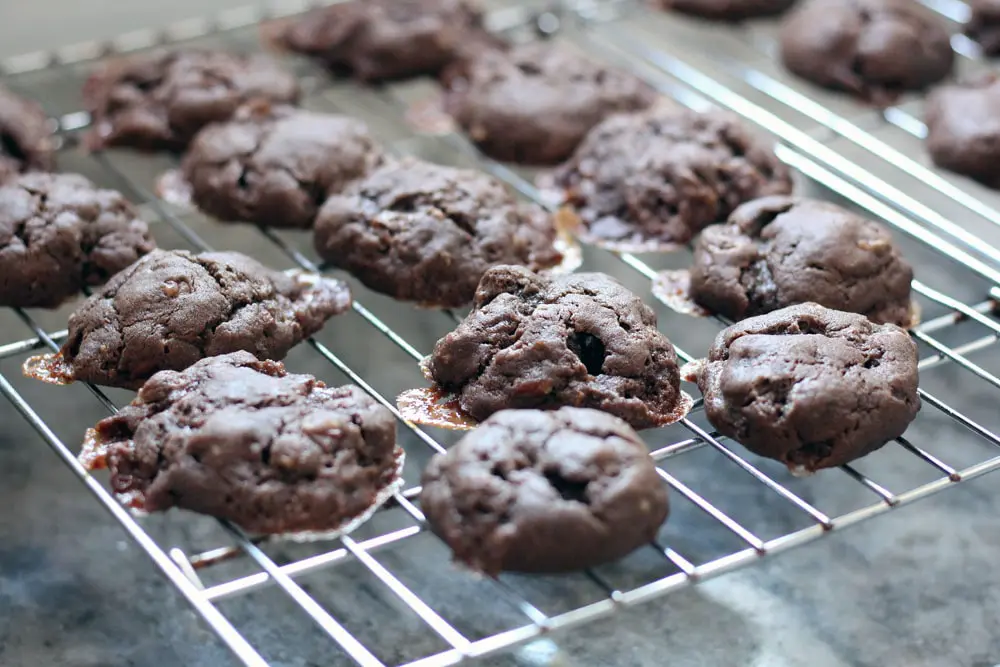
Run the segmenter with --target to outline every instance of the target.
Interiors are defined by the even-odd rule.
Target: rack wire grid
[[[753,456],[714,433],[697,409],[677,425],[643,433],[674,502],[672,516],[652,544],[613,565],[561,577],[502,576],[497,580],[479,578],[451,566],[446,548],[427,530],[419,505],[419,473],[427,459],[457,437],[400,421],[400,440],[408,453],[405,489],[351,537],[307,545],[251,540],[233,525],[181,512],[137,520],[112,498],[103,480],[86,472],[75,459],[84,423],[92,423],[131,398],[130,393],[87,386],[42,389],[19,376],[20,362],[39,349],[57,349],[70,305],[55,312],[0,312],[0,390],[242,663],[265,666],[267,651],[241,632],[226,602],[246,595],[275,609],[273,624],[313,622],[317,641],[329,643],[328,664],[440,666],[464,663],[606,616],[819,538],[1000,468],[997,356],[988,354],[1000,338],[996,308],[1000,293],[1000,195],[931,168],[923,157],[920,97],[911,97],[883,113],[792,80],[775,63],[775,23],[766,21],[723,28],[654,11],[639,2],[591,2],[493,4],[488,23],[518,39],[551,38],[641,75],[667,96],[696,109],[724,107],[775,139],[778,156],[795,170],[799,193],[835,200],[891,226],[917,272],[913,286],[925,318],[911,333],[920,348],[922,412],[905,437],[862,460],[803,479],[794,478],[778,463]],[[176,158],[112,150],[88,155],[76,149],[76,136],[89,122],[77,99],[84,78],[98,59],[167,44],[258,50],[258,22],[304,10],[304,5],[253,8],[5,61],[0,72],[6,85],[44,103],[60,127],[60,169],[81,172],[139,202],[162,247],[243,250],[276,267],[320,270],[307,234],[217,223],[160,201],[152,194],[154,181]],[[399,417],[392,398],[401,390],[424,383],[416,365],[436,339],[454,327],[458,314],[417,310],[351,284],[357,298],[352,313],[336,320],[286,361],[292,371],[313,373],[332,384],[355,382]],[[304,106],[362,117],[392,150],[444,163],[480,168],[503,180],[527,198],[540,201],[531,170],[508,167],[482,157],[458,133],[422,134],[405,122],[409,109],[433,99],[435,87],[427,80],[370,89],[330,79],[308,62],[288,58],[309,91]],[[690,252],[641,257],[586,248],[585,268],[612,273],[651,302],[649,281],[659,269],[687,266]],[[686,318],[657,305],[661,325],[685,361],[705,352],[721,322]],[[985,68],[973,43],[955,36],[963,73]],[[927,5],[955,24],[965,19],[968,7],[953,0],[928,0]],[[954,387],[981,384],[980,400],[951,404]],[[75,412],[73,420],[53,406],[51,392],[62,392]]]

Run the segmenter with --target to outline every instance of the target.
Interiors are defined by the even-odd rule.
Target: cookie
[[[792,192],[790,171],[778,160],[768,142],[751,134],[734,115],[720,111],[703,112],[657,106],[643,113],[614,115],[593,129],[570,160],[554,171],[554,184],[564,192],[566,204],[576,211],[584,228],[583,237],[593,242],[641,247],[645,244],[662,247],[687,243],[706,225],[723,220],[740,204],[762,196]]]
[[[115,415],[103,420],[89,433],[82,460],[90,468],[110,468],[112,489],[120,501],[145,512],[162,512],[175,507],[225,519],[254,534],[324,533],[347,527],[386,499],[398,482],[402,451],[396,447],[396,423],[390,412],[355,386],[332,388],[311,376],[288,374],[280,362],[260,361],[246,351],[201,360],[183,371],[158,372],[143,385],[135,401]]]
[[[706,19],[725,22],[738,22],[750,19],[779,15],[794,5],[796,0],[657,0],[657,4],[664,9]]]
[[[182,173],[191,188],[193,202],[204,212],[223,221],[242,221],[277,227],[309,228],[313,224],[317,211],[329,195],[339,192],[351,181],[363,176],[382,161],[383,153],[362,121],[338,115],[299,110],[292,107],[253,103],[238,110],[231,121],[210,125],[197,134],[183,160]]]
[[[991,56],[1000,54],[1000,0],[967,0],[970,11],[970,16],[965,28],[965,33],[972,39],[978,42],[984,53]]]
[[[87,80],[83,93],[85,108],[91,113],[93,128],[88,137],[89,146],[96,149],[112,146],[125,146],[146,150],[182,151],[201,128],[209,124],[228,120],[243,103],[257,98],[277,103],[296,103],[300,93],[296,78],[272,60],[263,56],[190,49],[141,55],[112,62]]]
[[[912,0],[807,0],[784,18],[780,33],[781,57],[785,66],[793,73],[822,87],[845,91],[880,106],[890,106],[903,92],[922,90],[946,77],[952,71],[954,56],[949,35],[942,21],[919,3]]]
[[[439,387],[458,396],[461,409],[479,421],[507,408],[532,408],[553,409],[563,406],[596,408],[618,416],[636,428],[646,428],[672,421],[682,401],[676,353],[670,341],[657,330],[655,312],[609,275],[594,273],[548,276],[535,274],[523,267],[503,266],[487,270],[478,288],[472,311],[453,331],[438,341],[426,364],[429,377]]]
[[[48,118],[41,106],[16,94],[0,85],[0,183],[20,173],[31,171],[49,171],[55,168],[55,144],[51,126]]]
[[[791,470],[808,472],[844,464],[874,451],[904,432],[920,410],[916,345],[904,330],[892,324],[876,325],[861,315],[831,310],[815,304],[800,304],[751,318],[727,328],[718,335],[695,379],[704,396],[705,415],[719,432],[739,442],[754,453],[784,462]]]
[[[925,119],[927,128],[926,145],[934,163],[943,168],[975,179],[990,187],[1000,188],[1000,124],[997,120],[1000,109],[1000,77],[991,72],[971,81],[941,86],[930,93],[925,106]]]
[[[83,287],[99,285],[156,247],[146,223],[139,218],[136,208],[117,191],[98,188],[83,176],[72,174],[53,174],[38,172],[17,176],[0,185],[0,306],[54,308],[78,294]]]
[[[262,359],[281,360],[293,346],[320,330],[328,318],[343,312],[352,304],[347,286],[338,280],[289,275],[269,269],[249,257],[232,252],[193,254],[188,252],[159,250],[151,253],[117,275],[76,310],[69,319],[68,337],[60,352],[72,380],[128,388],[138,388],[155,373],[165,370],[184,370],[203,358],[247,350]]]
[[[480,172],[437,165],[409,158],[383,166],[341,196],[333,196],[323,205],[315,224],[315,244],[318,254],[330,263],[349,271],[370,288],[399,299],[436,307],[460,307],[471,302],[480,279],[489,267],[504,264],[522,264],[537,270],[555,265],[563,258],[555,246],[556,232],[551,215],[538,206],[520,203],[500,181]]]
[[[420,501],[430,527],[453,551],[455,559],[472,569],[495,577],[501,572],[555,573],[579,570],[615,561],[654,539],[669,510],[667,491],[643,442],[627,423],[601,411],[566,407],[555,411],[509,410],[496,413],[445,453],[436,455],[424,471]]]
[[[780,196],[773,196],[747,203],[737,209],[725,224],[707,227],[696,242],[691,272],[690,295],[694,301],[712,312],[736,321],[800,303],[814,302],[828,308],[861,314],[878,323],[892,323],[905,327],[911,324],[910,284],[913,276],[912,268],[902,257],[887,229],[873,222],[831,203]]]
[[[553,165],[568,158],[592,127],[614,112],[641,110],[651,105],[656,97],[656,91],[636,76],[605,65],[598,64],[565,47],[552,43],[536,42],[512,48],[509,52],[487,51],[449,75],[444,107],[481,151],[498,160],[528,164]]]
[[[467,0],[350,0],[314,10],[290,22],[280,30],[275,39],[280,47],[312,57],[334,72],[372,83],[427,75],[436,76],[449,65],[479,51],[502,46],[502,42],[484,30],[482,13],[477,5]]]

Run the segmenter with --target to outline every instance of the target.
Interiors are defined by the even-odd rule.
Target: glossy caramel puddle
[[[52,353],[30,357],[23,363],[22,372],[25,377],[51,384],[63,386],[73,384],[74,380],[71,366],[66,362],[61,353]]]
[[[461,409],[458,397],[443,391],[438,387],[412,389],[401,393],[397,399],[397,406],[404,419],[415,424],[453,430],[470,430],[478,426],[478,421],[470,416]]]

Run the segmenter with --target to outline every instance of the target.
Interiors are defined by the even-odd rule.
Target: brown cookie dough
[[[925,119],[927,128],[926,145],[933,161],[942,168],[971,177],[992,188],[1000,188],[1000,77],[991,72],[971,81],[941,86],[930,93],[925,106]]]
[[[428,75],[436,76],[450,64],[486,49],[501,47],[502,43],[483,29],[482,13],[476,4],[467,0],[350,0],[314,10],[287,24],[275,39],[281,47],[315,58],[336,73],[353,76],[365,82],[376,82]]]
[[[208,126],[195,137],[182,163],[183,176],[191,186],[193,202],[205,212],[223,221],[242,221],[277,227],[311,228],[319,208],[329,195],[339,192],[351,181],[363,176],[382,161],[383,153],[362,121],[343,116],[295,109],[291,107],[252,103],[238,110],[231,121]]]
[[[31,171],[49,171],[55,168],[55,145],[49,120],[41,106],[16,94],[0,84],[0,183],[20,173]]]
[[[952,70],[954,56],[949,35],[941,20],[915,0],[806,0],[784,19],[780,35],[782,61],[791,72],[820,86],[848,92],[880,106],[889,106],[905,91],[924,89],[946,77]]]
[[[965,31],[968,36],[979,43],[984,53],[989,56],[1000,55],[1000,0],[968,0],[970,11],[970,17],[965,27]]]
[[[406,159],[384,166],[340,196],[331,197],[322,208],[315,225],[315,245],[319,255],[336,266],[348,270],[370,288],[400,299],[437,307],[459,307],[471,303],[481,276],[491,267],[502,264],[521,264],[536,270],[556,265],[562,257],[554,245],[556,234],[552,216],[539,207],[519,202],[500,181],[480,172],[437,165],[412,159]]]
[[[711,20],[726,22],[739,22],[749,19],[772,16],[781,14],[795,4],[796,0],[656,0],[656,3],[664,9]]]
[[[787,167],[777,159],[767,142],[750,134],[734,115],[724,112],[700,112],[656,106],[644,113],[615,115],[593,129],[570,160],[555,170],[555,184],[565,192],[566,202],[578,212],[590,240],[627,244],[685,244],[705,226],[723,219],[741,203],[765,195],[790,193],[793,184]]]
[[[917,347],[904,330],[892,324],[877,325],[860,315],[827,309],[815,304],[801,304],[742,321],[720,332],[696,378],[704,397],[705,415],[719,432],[740,442],[753,453],[781,461],[794,471],[808,471],[837,466],[862,457],[902,434],[921,408],[918,393]]]
[[[522,267],[502,266],[487,270],[477,290],[473,309],[454,331],[439,340],[427,362],[428,375],[440,388],[458,395],[461,408],[478,421],[506,408],[554,409],[563,406],[596,408],[618,416],[637,428],[648,428],[672,419],[681,402],[676,352],[668,339],[657,330],[655,312],[610,276],[597,273],[550,276],[537,275]]]
[[[141,55],[113,62],[91,76],[86,83],[83,92],[85,107],[91,113],[93,126],[88,142],[94,148],[125,146],[146,150],[182,151],[199,130],[210,123],[228,120],[243,103],[257,98],[277,103],[296,103],[300,93],[296,78],[268,57],[192,49]]]
[[[512,48],[509,52],[488,51],[449,74],[445,107],[477,146],[486,154],[499,160],[529,164],[555,164],[568,158],[590,129],[613,112],[636,111],[650,106],[656,98],[656,91],[636,76],[620,70],[593,62],[566,47],[551,43],[537,42]]]
[[[246,351],[201,360],[182,372],[160,371],[143,385],[135,402],[95,426],[83,458],[91,467],[110,467],[111,485],[117,497],[134,508],[156,513],[177,507],[228,520],[255,534],[278,534],[332,531],[365,514],[398,479],[395,419],[390,412],[354,386],[330,388],[311,376],[287,374],[280,362],[260,361]]]
[[[913,271],[893,243],[891,236],[882,226],[833,204],[815,200],[799,200],[784,196],[774,196],[753,201],[739,207],[724,225],[714,225],[705,229],[696,243],[691,274],[691,298],[710,311],[736,321],[799,303],[814,302],[829,308],[862,314],[875,322],[909,326],[911,318],[910,287]]]
[[[139,218],[136,209],[117,191],[100,189],[82,176],[74,174],[51,174],[38,172],[18,176],[0,185],[0,306],[53,308],[78,294],[83,287],[99,285],[156,247],[147,224]]]
[[[60,354],[71,369],[73,380],[134,389],[161,370],[183,370],[203,358],[242,350],[252,352],[260,359],[282,359],[292,347],[321,329],[327,319],[346,310],[352,301],[346,285],[333,279],[292,276],[269,269],[240,253],[194,253],[162,250],[153,252],[117,275],[82,305],[69,319],[69,334]]]
[[[495,414],[445,453],[436,455],[423,473],[421,504],[432,530],[452,548],[456,560],[491,577],[505,571],[544,573],[569,572],[603,564],[622,557],[654,539],[669,510],[667,491],[643,442],[626,422],[600,411],[565,407],[556,411],[508,410]]]

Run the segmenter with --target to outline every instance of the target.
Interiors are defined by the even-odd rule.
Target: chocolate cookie
[[[1000,0],[968,0],[970,11],[970,17],[965,27],[966,34],[972,39],[978,42],[986,55],[995,55],[1000,54]]]
[[[82,458],[89,467],[110,467],[112,488],[119,499],[137,509],[155,513],[177,507],[228,520],[255,534],[276,534],[333,531],[362,516],[390,494],[399,477],[398,470],[402,452],[395,445],[396,430],[393,415],[353,385],[330,389],[312,376],[287,374],[280,362],[260,361],[246,351],[201,360],[182,372],[159,372],[144,384],[134,402],[90,431]]]
[[[451,547],[457,561],[493,577],[504,571],[551,573],[574,571],[617,560],[654,539],[669,510],[667,491],[644,444],[628,424],[601,411],[565,407],[556,411],[508,410],[495,414],[445,453],[433,457],[423,474],[421,504],[432,530]]]
[[[797,0],[657,0],[657,4],[665,9],[706,19],[727,22],[738,22],[750,19],[778,15],[787,11]]]
[[[925,119],[927,128],[926,145],[933,160],[938,166],[973,178],[993,188],[1000,188],[1000,96],[1000,78],[992,72],[974,80],[962,83],[945,85],[934,90],[928,97],[925,108]]]
[[[643,113],[615,115],[593,129],[570,160],[555,170],[555,184],[564,190],[566,203],[577,211],[586,230],[584,236],[594,241],[639,245],[649,243],[666,245],[686,243],[706,225],[723,219],[740,204],[765,195],[789,193],[793,187],[788,169],[777,159],[768,143],[750,134],[734,115],[722,112],[701,113],[685,109],[655,107]]]
[[[704,397],[705,414],[714,427],[757,454],[782,461],[793,470],[811,471],[840,465],[870,453],[903,433],[919,411],[917,347],[904,330],[892,324],[877,325],[860,315],[827,309],[815,304],[800,304],[742,321],[720,332],[696,378]]]
[[[237,111],[233,120],[208,126],[195,137],[182,163],[182,171],[192,190],[192,198],[201,210],[221,220],[250,222],[277,227],[311,227],[319,208],[328,196],[343,189],[347,183],[364,175],[383,160],[383,154],[363,122],[343,116],[300,110],[291,107],[252,103]]]
[[[291,276],[269,269],[240,253],[207,253],[195,255],[185,251],[154,251],[119,274],[84,303],[69,319],[69,336],[60,353],[71,370],[71,380],[135,389],[161,370],[183,370],[203,358],[245,350],[262,359],[282,359],[292,347],[319,330],[329,318],[346,310],[352,302],[346,284],[332,279]]]
[[[880,106],[890,106],[904,91],[924,89],[946,77],[952,71],[954,56],[949,35],[941,20],[915,0],[808,0],[790,13],[783,22],[780,35],[782,61],[791,72],[823,87],[846,91]]]
[[[798,200],[784,196],[772,196],[744,204],[731,215],[727,224],[710,226],[704,230],[696,243],[691,274],[691,298],[712,312],[736,321],[799,303],[814,302],[829,308],[862,314],[874,322],[909,326],[911,319],[910,285],[914,273],[895,246],[889,233],[879,225],[831,203],[813,200]]]
[[[446,108],[477,146],[485,153],[499,160],[530,164],[555,164],[568,158],[593,126],[614,112],[641,110],[651,105],[656,97],[656,91],[636,76],[589,60],[572,51],[553,43],[536,42],[512,48],[509,52],[487,51],[449,75]]]
[[[55,167],[55,146],[48,117],[40,105],[17,95],[5,87],[0,86],[0,182],[26,171],[49,171]]]
[[[275,39],[280,46],[316,59],[338,74],[351,75],[365,82],[375,82],[438,74],[447,66],[483,49],[498,47],[502,43],[483,29],[481,10],[468,0],[350,0],[314,10],[287,25]]]
[[[156,247],[147,224],[139,218],[136,209],[117,191],[100,189],[82,176],[74,174],[51,174],[38,172],[18,176],[0,185],[0,306],[53,308],[79,293],[84,286],[97,286]]]
[[[471,303],[481,276],[491,267],[502,264],[521,264],[537,270],[558,264],[562,257],[554,245],[556,234],[552,216],[537,206],[521,203],[499,181],[480,172],[436,165],[409,158],[383,166],[341,196],[331,197],[322,208],[315,224],[315,243],[318,254],[334,265],[349,271],[370,288],[400,299],[437,307],[459,307]]]
[[[487,270],[478,288],[472,312],[453,331],[438,341],[426,364],[429,376],[440,388],[458,395],[461,408],[478,421],[506,408],[534,408],[553,409],[563,406],[596,408],[618,416],[637,428],[652,427],[673,419],[681,401],[676,353],[670,341],[657,330],[655,312],[610,276],[598,273],[551,276],[537,275],[522,267],[502,266]]]
[[[199,130],[207,124],[229,120],[240,105],[250,100],[261,99],[279,103],[295,103],[300,96],[296,78],[267,57],[201,50],[186,50],[144,55],[113,62],[89,78],[83,92],[85,107],[92,114],[93,128],[88,138],[91,147],[126,146],[147,150],[183,150]]]

